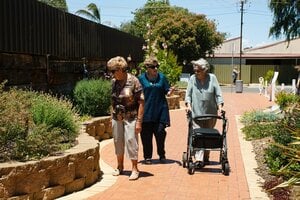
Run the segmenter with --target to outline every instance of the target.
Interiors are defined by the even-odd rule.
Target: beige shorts
[[[129,121],[125,120],[119,121],[112,119],[112,131],[115,148],[115,154],[118,155],[124,155],[124,151],[125,152],[127,157],[132,160],[138,160],[138,134],[135,134],[135,132],[136,120]]]

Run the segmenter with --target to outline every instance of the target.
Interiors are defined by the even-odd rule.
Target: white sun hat
[[[209,68],[209,64],[205,59],[201,58],[195,61],[191,61],[191,63],[195,66],[197,66],[197,68],[201,67],[199,68],[204,69],[208,70]]]

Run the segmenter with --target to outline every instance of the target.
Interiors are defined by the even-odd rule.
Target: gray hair
[[[210,66],[209,64],[205,59],[201,58],[195,61],[191,61],[191,63],[193,64],[194,70],[195,68],[200,69],[198,68],[203,69],[206,71],[209,70]]]

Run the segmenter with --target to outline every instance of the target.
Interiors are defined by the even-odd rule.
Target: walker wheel
[[[182,158],[182,162],[183,168],[187,167],[187,153],[185,152],[183,152]]]
[[[225,162],[223,166],[222,164],[222,170],[224,175],[227,176],[229,175],[230,167],[229,169],[229,164],[227,161],[226,164]]]
[[[194,175],[194,166],[192,161],[189,161],[188,164],[188,174],[192,175],[193,173]]]

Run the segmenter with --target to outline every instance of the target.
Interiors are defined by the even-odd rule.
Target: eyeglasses
[[[196,73],[201,73],[205,71],[205,69],[198,69],[193,71]]]
[[[152,69],[159,68],[159,65],[153,66],[155,65],[146,65],[146,68],[151,68]]]

